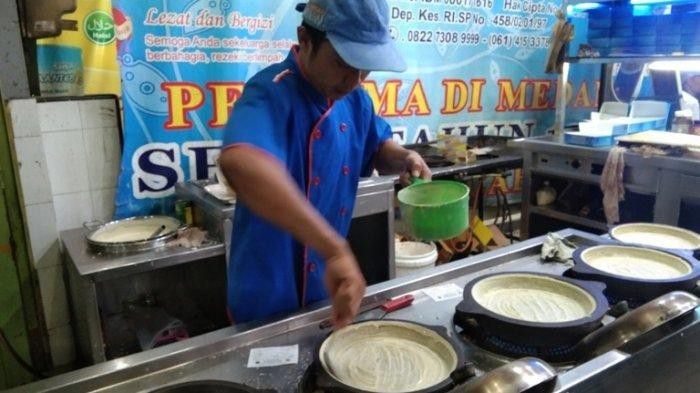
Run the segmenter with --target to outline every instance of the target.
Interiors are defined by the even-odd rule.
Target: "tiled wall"
[[[80,227],[85,222],[96,220],[105,221],[111,218],[114,208],[113,204],[119,167],[120,154],[118,120],[114,101],[110,99],[92,99],[75,101],[39,102],[33,99],[9,100],[10,126],[13,134],[19,167],[21,186],[33,261],[37,270],[54,365],[59,366],[69,364],[74,360],[75,355],[66,295],[67,290],[63,279],[58,239],[60,231]]]

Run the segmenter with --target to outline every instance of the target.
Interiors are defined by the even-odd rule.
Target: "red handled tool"
[[[393,299],[386,302],[381,305],[380,308],[387,313],[390,313],[406,307],[410,306],[414,300],[414,295],[408,294]]]
[[[387,314],[401,309],[410,306],[414,300],[414,295],[408,294],[396,298],[384,301],[380,303],[371,303],[365,308],[361,307],[359,314],[373,310],[379,308],[386,313],[382,317],[382,318],[387,315]],[[331,320],[327,319],[320,323],[319,328],[324,329],[330,328],[332,325]]]

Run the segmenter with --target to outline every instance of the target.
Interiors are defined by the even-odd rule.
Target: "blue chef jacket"
[[[298,48],[294,47],[285,61],[264,69],[249,80],[240,99],[236,103],[225,131],[223,149],[242,144],[263,150],[282,162],[307,199],[341,235],[346,236],[350,224],[359,177],[371,175],[374,155],[383,142],[391,137],[390,125],[374,114],[372,102],[365,91],[359,87],[338,101],[330,102],[314,89],[301,73],[296,57]],[[246,205],[238,204],[235,211],[228,274],[228,303],[233,319],[237,323],[255,320],[278,313],[292,311],[306,304],[327,298],[323,280],[325,265],[323,258],[314,250],[306,248],[291,236],[255,214]]]

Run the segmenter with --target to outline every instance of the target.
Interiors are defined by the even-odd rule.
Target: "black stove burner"
[[[628,298],[622,299],[612,295],[606,292],[605,296],[611,306],[617,305],[622,303],[626,303],[628,311],[631,309],[635,309],[641,306],[646,303],[646,301],[637,299]]]
[[[298,386],[298,393],[311,393],[316,392],[321,390],[317,388],[316,377],[316,363],[315,361],[310,365],[308,366],[303,374]]]
[[[477,324],[473,319],[458,321],[455,317],[455,324],[462,329],[458,335],[464,340],[475,345],[491,352],[509,357],[516,358],[531,356],[539,358],[546,361],[557,363],[570,363],[577,359],[579,354],[575,345],[531,346],[512,342],[490,333]]]
[[[241,384],[220,380],[204,380],[200,381],[192,381],[163,387],[150,392],[153,393],[274,393],[277,391],[271,390],[261,390],[252,388]]]
[[[342,386],[331,378],[327,373],[321,371],[321,366],[316,359],[306,369],[297,387],[297,392],[302,393],[346,393],[356,391]],[[460,386],[464,383],[477,375],[477,368],[470,362],[465,362],[450,374],[450,378],[451,382],[442,382],[434,386],[422,389],[421,392],[440,393],[452,391],[455,386]]]
[[[407,147],[407,148],[416,152],[423,158],[426,163],[430,168],[441,167],[445,167],[455,165],[451,160],[446,159],[439,149],[429,144],[421,144]]]
[[[452,161],[447,160],[447,159],[440,155],[426,155],[422,157],[429,168],[440,167],[445,167],[455,165]]]

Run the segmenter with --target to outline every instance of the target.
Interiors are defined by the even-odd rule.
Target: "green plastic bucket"
[[[417,239],[429,241],[447,239],[458,235],[468,228],[469,222],[469,187],[462,183],[454,181],[438,180],[427,182],[417,182],[399,191],[398,196],[402,218],[406,224],[412,236]]]

